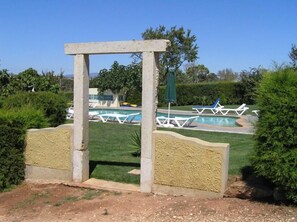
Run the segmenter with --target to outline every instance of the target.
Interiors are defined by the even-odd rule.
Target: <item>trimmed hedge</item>
[[[177,105],[181,106],[186,105],[211,105],[217,98],[221,98],[221,104],[229,104],[227,105],[247,103],[244,99],[244,93],[240,82],[211,82],[209,83],[187,84],[177,84],[176,87],[177,101]],[[141,104],[141,92],[131,91],[127,93],[127,102]],[[166,86],[160,86],[158,90],[158,106],[162,106],[167,105],[164,98],[165,94]]]
[[[66,112],[67,104],[66,98],[62,95],[56,94],[49,92],[38,92],[32,93],[20,93],[10,96],[6,98],[3,104],[3,109],[11,109],[20,108],[26,106],[31,106],[38,110],[43,111],[44,115],[48,120],[49,124],[54,127],[63,124],[65,121]]]
[[[24,178],[24,171],[25,167],[24,158],[24,153],[25,141],[26,129],[31,128],[41,128],[46,127],[49,125],[42,111],[37,110],[31,107],[26,107],[16,110],[0,110],[0,192],[14,185],[20,184]]]
[[[257,174],[270,180],[277,187],[285,192],[287,198],[297,204],[297,129],[297,71],[287,68],[270,74],[266,74],[260,84],[258,98],[258,107],[260,107],[260,115],[257,123],[256,138],[255,152],[252,159],[252,164],[255,169]]]
[[[197,104],[202,105],[211,105],[217,98],[221,98],[221,104],[229,104],[227,105],[235,104],[239,104],[243,102],[242,99],[243,97],[240,83],[228,82],[215,82],[217,83],[186,84],[182,84],[176,85],[177,99],[177,105],[193,105]],[[160,88],[158,95],[159,101],[160,104],[165,105],[166,103],[164,98],[166,86]]]

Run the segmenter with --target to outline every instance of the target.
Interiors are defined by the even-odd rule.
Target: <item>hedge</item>
[[[297,133],[297,71],[287,68],[264,76],[259,88],[257,104],[260,109],[260,114],[256,129],[256,139],[255,152],[252,159],[252,164],[255,169],[257,174],[266,178],[272,182],[275,186],[284,191],[288,199],[294,201],[292,202],[297,203]]]
[[[44,115],[48,120],[50,126],[54,127],[63,124],[65,121],[67,102],[65,96],[48,92],[37,92],[33,93],[32,92],[28,93],[20,93],[7,97],[3,103],[3,109],[12,109],[19,108],[30,105],[36,109],[43,111]]]
[[[43,128],[49,125],[45,116],[42,111],[37,110],[31,107],[24,107],[17,110],[0,110],[0,191],[8,188],[12,185],[16,185],[22,182],[24,178],[24,168],[25,170],[24,155],[25,139],[26,129],[31,128]]]
[[[209,83],[187,84],[176,84],[177,103],[176,104],[181,106],[186,105],[197,105],[195,104],[204,105],[211,105],[217,98],[221,98],[221,104],[228,104],[228,105],[245,103],[244,98],[242,87],[241,83],[237,82],[213,82]],[[133,91],[127,92],[127,102],[141,104],[141,92]],[[166,86],[160,86],[158,89],[158,106],[163,106],[167,104],[164,97],[165,93]]]

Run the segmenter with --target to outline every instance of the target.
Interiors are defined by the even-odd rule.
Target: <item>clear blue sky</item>
[[[0,0],[0,69],[7,69],[11,72],[16,74],[30,67],[40,71],[54,71],[58,74],[61,69],[66,74],[73,73],[73,57],[64,54],[64,43],[107,41],[140,40],[142,32],[151,27],[155,28],[162,24],[168,28],[175,26],[190,29],[197,38],[197,44],[199,48],[197,64],[204,64],[210,71],[215,73],[219,70],[230,68],[238,72],[245,69],[261,66],[265,68],[271,68],[274,60],[278,64],[290,62],[288,55],[292,44],[297,44],[297,0],[291,0],[157,0],[113,0],[107,1],[99,0]],[[132,61],[128,55],[113,55],[101,56],[91,56],[91,72],[97,72],[103,68],[110,68],[111,64],[116,60],[125,65]]]

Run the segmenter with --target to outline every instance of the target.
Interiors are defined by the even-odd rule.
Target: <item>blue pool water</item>
[[[194,121],[200,124],[205,124],[215,126],[235,127],[239,127],[238,126],[236,123],[237,118],[235,117],[215,116],[200,116]],[[122,114],[128,114],[141,112],[142,111],[132,110],[128,110],[110,109],[93,109],[89,111],[96,112],[99,114],[109,114],[113,113]],[[134,120],[137,121],[141,121],[141,114],[137,116],[136,116]],[[189,116],[183,115],[169,115],[172,117],[176,116],[181,117],[191,117]],[[165,113],[159,113],[158,111],[157,116],[167,116],[167,114]],[[193,113],[193,115],[190,116],[194,116],[195,116]]]

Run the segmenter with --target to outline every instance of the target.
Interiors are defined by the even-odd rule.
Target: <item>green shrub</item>
[[[4,109],[0,110],[0,115],[4,118],[8,119],[11,118],[15,119],[19,119],[24,123],[24,127],[27,129],[34,128],[42,128],[49,127],[48,119],[45,117],[43,111],[35,109],[34,107],[26,106],[19,109],[14,108],[9,110]]]
[[[260,84],[259,88],[257,104],[260,109],[260,116],[257,124],[256,137],[255,153],[252,159],[252,163],[258,175],[263,176],[271,181],[277,187],[285,191],[287,198],[297,203],[297,129],[297,71],[287,68],[270,74],[266,74]]]
[[[127,93],[126,98],[126,102],[133,104],[141,105],[142,101],[142,92],[135,89],[131,90],[130,89]]]
[[[0,192],[8,188],[12,185],[16,185],[21,183],[24,178],[24,171],[25,167],[24,160],[24,153],[23,155],[25,140],[25,122],[13,114],[11,115],[0,115]]]
[[[135,152],[132,153],[133,156],[140,157],[141,155],[141,129],[140,127],[140,131],[136,131],[132,134],[130,140],[131,138],[131,144],[130,146],[135,149]]]
[[[64,123],[66,114],[67,102],[63,95],[56,94],[49,92],[38,92],[34,93],[20,93],[10,96],[6,98],[3,104],[3,109],[9,109],[20,108],[24,106],[31,106],[39,110],[43,111],[44,115],[48,120],[49,124],[54,127]]]
[[[177,84],[176,86],[177,100],[177,104],[182,106],[183,105],[194,105],[198,104],[201,105],[211,105],[217,98],[221,98],[221,104],[229,104],[227,105],[236,104],[240,104],[244,102],[242,99],[243,97],[241,88],[239,83],[235,82],[212,82],[210,83],[188,84]],[[167,104],[164,97],[166,86],[160,86],[158,94],[158,101],[160,106],[163,106]]]
[[[69,91],[65,92],[66,91],[60,91],[59,94],[60,95],[66,98],[68,104],[69,103],[73,103],[73,99],[74,93],[70,91],[69,93]]]

